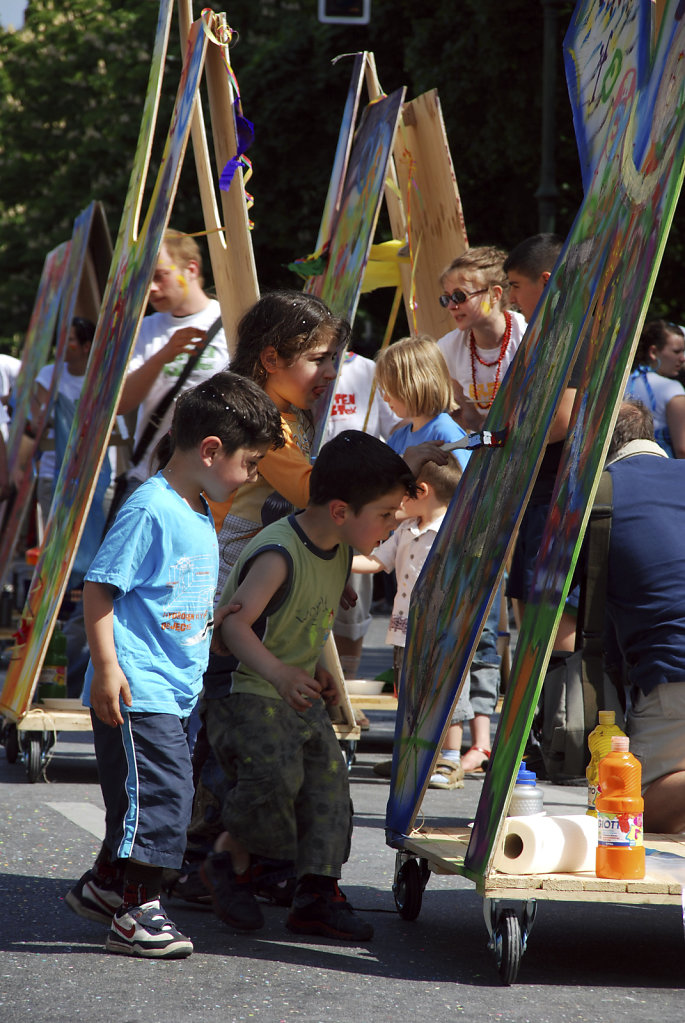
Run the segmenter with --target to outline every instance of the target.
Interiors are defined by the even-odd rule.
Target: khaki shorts
[[[640,693],[636,706],[630,712],[627,729],[630,739],[630,750],[642,764],[642,791],[659,778],[685,769],[685,682],[677,683],[668,682],[657,686],[647,695]]]

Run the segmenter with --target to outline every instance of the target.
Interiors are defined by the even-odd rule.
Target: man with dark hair
[[[633,703],[627,719],[632,751],[641,762],[645,828],[650,832],[675,833],[685,830],[685,501],[685,462],[668,458],[654,440],[651,414],[639,401],[621,405],[607,464],[612,479],[613,507],[608,566],[607,609],[626,668]]]

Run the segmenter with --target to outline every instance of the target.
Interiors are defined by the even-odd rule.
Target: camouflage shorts
[[[297,876],[309,873],[338,877],[349,854],[352,824],[352,814],[347,767],[324,704],[319,699],[304,713],[298,713],[281,700],[240,693],[205,702],[205,720],[209,742],[229,781],[222,809],[224,827],[253,854],[295,862]]]

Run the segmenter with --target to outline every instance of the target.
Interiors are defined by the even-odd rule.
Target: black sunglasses
[[[470,293],[466,293],[458,289],[454,290],[451,294],[444,294],[440,295],[439,300],[440,305],[446,309],[451,301],[456,306],[465,303],[469,298],[489,291],[489,288],[485,288]]]

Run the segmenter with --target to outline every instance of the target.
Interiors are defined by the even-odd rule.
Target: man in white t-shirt
[[[202,260],[200,251],[194,239],[178,231],[168,230],[164,237],[150,291],[149,300],[155,311],[142,322],[117,411],[123,414],[138,409],[134,440],[134,451],[152,415],[162,398],[174,385],[196,347],[202,344],[207,333],[220,316],[219,302],[209,298],[203,289]],[[196,386],[227,366],[229,358],[224,332],[221,327],[207,345],[179,393]],[[137,464],[131,466],[127,474],[127,497],[151,474],[150,459],[161,437],[168,431],[173,413],[173,402],[156,429]]]

